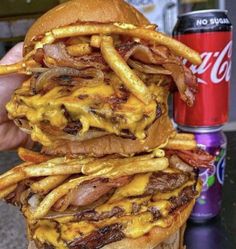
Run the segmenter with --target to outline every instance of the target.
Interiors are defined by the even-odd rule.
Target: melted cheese
[[[118,188],[114,194],[109,201],[110,202],[116,201],[130,196],[135,196],[142,195],[144,192],[149,182],[150,173],[146,174],[136,175],[132,181],[128,184],[122,187]]]
[[[131,95],[126,103],[120,104],[118,109],[114,110],[112,105],[107,102],[115,94],[112,86],[102,83],[97,84],[92,84],[89,86],[71,88],[71,92],[67,92],[66,87],[61,86],[57,86],[43,95],[39,94],[32,96],[25,96],[26,88],[24,89],[23,94],[18,90],[12,100],[8,103],[6,107],[12,118],[19,118],[26,117],[32,130],[32,138],[46,146],[50,146],[52,143],[52,138],[48,135],[46,130],[42,131],[41,126],[41,122],[47,122],[53,127],[62,130],[67,126],[68,122],[64,109],[65,108],[74,121],[80,121],[82,125],[81,134],[86,133],[90,127],[94,127],[99,128],[111,133],[119,135],[122,131],[127,129],[131,131],[137,138],[141,139],[145,138],[145,129],[155,120],[157,104],[154,100],[149,103],[151,104],[146,105],[136,98],[135,96]],[[167,97],[161,94],[159,97],[163,102],[166,102],[162,99]],[[158,96],[158,93],[153,92],[153,94]],[[152,91],[156,91],[158,89],[153,89]],[[86,96],[81,98],[80,96]]]
[[[116,206],[124,208],[126,215],[118,218],[114,217],[96,222],[90,222],[82,221],[78,222],[72,220],[73,217],[57,219],[58,223],[48,220],[36,222],[38,223],[31,225],[37,228],[30,231],[35,231],[33,237],[38,240],[43,244],[44,243],[52,244],[57,249],[67,249],[64,243],[67,242],[72,241],[80,236],[87,235],[100,228],[113,224],[122,224],[123,228],[123,232],[127,238],[137,238],[147,233],[155,227],[163,227],[161,228],[169,227],[173,222],[173,216],[167,213],[171,205],[169,201],[165,200],[160,200],[153,202],[149,201],[150,196],[145,198],[129,200],[123,200],[116,202],[103,204],[95,210],[98,212],[105,212],[109,211]],[[163,216],[163,218],[153,221],[153,215],[147,209],[151,207],[154,207],[160,211]],[[143,205],[138,215],[131,215],[132,201],[137,203]],[[194,184],[194,181],[187,183],[177,190],[172,192],[172,196],[177,196],[183,188]],[[201,184],[199,181],[196,188],[200,193]],[[168,198],[168,193],[164,193],[161,198]]]
[[[95,209],[95,211],[101,214],[101,213],[106,212],[110,212],[113,208],[118,207],[122,208],[124,211],[124,215],[129,215],[132,213],[133,205],[135,203],[142,206],[143,207],[142,209],[143,211],[147,211],[147,203],[151,197],[149,195],[149,197],[130,199],[123,199],[123,200],[110,203],[109,202],[100,206]]]
[[[36,239],[40,241],[40,243],[44,244],[46,242],[54,246],[58,249],[63,249],[67,248],[66,246],[60,238],[60,234],[58,232],[56,223],[52,221],[40,221],[37,225],[37,227],[34,233],[33,238],[34,239]]]
[[[147,212],[140,215],[136,216],[131,219],[128,219],[126,222],[126,226],[124,230],[125,235],[129,238],[137,238],[149,232],[154,226],[152,222],[153,218],[151,213]]]
[[[126,224],[123,225],[125,226],[124,233],[127,238],[131,238],[134,239],[142,236],[147,233],[156,226],[164,228],[169,226],[172,222],[172,217],[170,216],[167,218],[160,219],[156,221],[153,222],[153,217],[151,213],[150,212],[146,212],[137,216],[131,217],[127,219],[128,218],[121,218],[121,222]]]
[[[126,176],[133,175],[141,173],[144,173],[155,172],[163,170],[167,168],[169,164],[169,162],[167,158],[151,158],[151,159],[136,161],[130,160],[130,162],[124,160],[124,161],[120,160],[112,162],[112,160],[108,160],[108,162],[102,161],[104,162],[98,162],[86,164],[82,167],[81,172],[86,175],[89,175],[113,178],[121,176]],[[142,178],[141,175],[140,178]],[[137,183],[136,186],[138,185]]]
[[[63,241],[68,242],[72,241],[82,235],[87,235],[93,231],[106,226],[117,223],[122,224],[124,228],[123,232],[127,238],[131,238],[135,239],[147,233],[153,228],[157,226],[162,228],[167,227],[171,225],[173,221],[173,217],[169,214],[168,218],[163,218],[153,222],[153,215],[149,212],[145,212],[135,216],[129,216],[118,218],[112,218],[104,221],[98,222],[76,222],[63,224],[59,224],[55,225],[54,221],[39,221],[33,237],[38,240],[43,244],[45,243],[53,245],[57,249],[64,249],[69,248],[65,246]]]
[[[162,149],[157,148],[155,149],[154,149],[152,153],[156,156],[154,157],[165,157],[165,151]]]
[[[68,223],[63,225],[61,227],[61,238],[64,240],[69,241],[73,241],[79,235],[85,235],[85,236],[89,234],[97,228],[91,223],[90,223],[82,221],[80,222],[69,223],[70,224],[68,227]]]

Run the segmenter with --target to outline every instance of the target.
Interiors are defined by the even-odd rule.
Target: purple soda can
[[[178,130],[185,132],[193,133],[197,142],[198,147],[206,151],[215,157],[212,169],[200,169],[199,175],[203,183],[203,188],[201,193],[199,197],[196,202],[195,206],[190,217],[192,221],[201,223],[209,220],[216,216],[220,213],[222,200],[222,188],[224,181],[224,173],[226,161],[226,155],[227,139],[225,135],[222,130],[222,126],[211,128],[199,128],[185,127],[181,126]]]

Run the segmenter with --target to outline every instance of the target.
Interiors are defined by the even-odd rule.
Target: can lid
[[[194,127],[184,126],[178,125],[178,128],[183,131],[197,133],[195,132],[200,133],[210,133],[217,132],[222,130],[223,126],[219,126],[207,127]]]
[[[219,14],[219,12],[227,14],[228,12],[228,10],[214,9],[206,9],[208,10],[203,10],[193,11],[185,13],[178,15],[178,17],[181,17],[191,15],[205,13],[214,12],[218,12]]]

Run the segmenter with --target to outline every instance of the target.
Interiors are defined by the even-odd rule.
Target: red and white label
[[[184,102],[180,99],[178,94],[175,94],[174,101],[174,115],[175,121],[179,124],[187,126],[215,126],[224,124],[228,119],[229,95],[229,85],[231,70],[232,42],[232,32],[208,32],[204,33],[199,33],[179,35],[177,39],[200,53],[202,60],[202,64],[198,66],[192,65],[184,59],[184,64],[191,69],[198,79],[199,87],[199,91],[196,97],[195,105],[192,107],[187,107]]]

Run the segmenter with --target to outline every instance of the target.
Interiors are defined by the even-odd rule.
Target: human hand
[[[15,89],[21,85],[26,76],[14,74],[16,75],[1,76],[0,79],[0,137],[0,151],[12,149],[16,148],[20,146],[24,146],[29,147],[33,145],[33,143],[28,135],[21,131],[14,123],[14,122],[8,119],[7,112],[5,107],[6,103],[10,100],[11,96]],[[0,61],[1,65],[11,64],[19,62],[23,57],[22,53],[23,49],[23,43],[19,43],[11,49]]]

